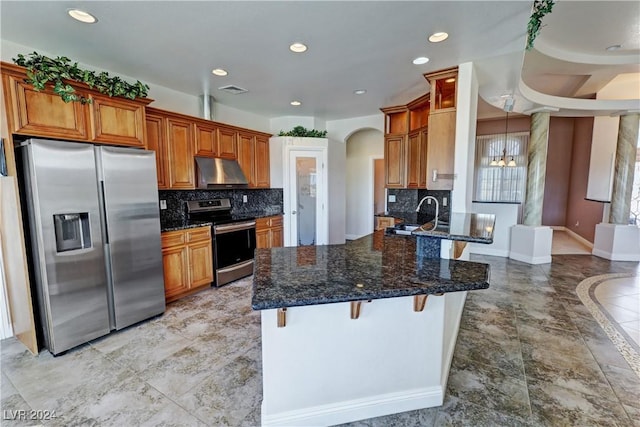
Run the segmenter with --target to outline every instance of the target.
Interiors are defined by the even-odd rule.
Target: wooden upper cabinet
[[[420,160],[421,136],[420,132],[416,131],[408,135],[407,152],[407,177],[406,188],[419,188],[420,184],[420,165],[424,166]]]
[[[218,143],[218,153],[217,157],[224,158],[233,159],[237,159],[237,131],[233,129],[223,127],[219,127],[217,131]]]
[[[196,122],[195,127],[195,156],[214,157],[218,157],[218,150],[217,129],[213,124]]]
[[[167,136],[168,156],[169,174],[170,178],[169,187],[177,189],[191,189],[195,188],[195,179],[193,145],[193,123],[189,121],[171,117],[167,118]]]
[[[405,188],[405,174],[406,170],[405,157],[405,153],[406,149],[405,144],[406,137],[402,136],[386,136],[384,144],[384,156],[386,176],[385,184],[387,188]]]
[[[422,189],[427,188],[428,184],[428,174],[427,172],[428,168],[427,164],[428,152],[428,128],[423,128],[420,132],[420,148],[419,165],[418,167],[420,171],[419,178],[419,183],[418,188]]]
[[[269,139],[265,136],[259,135],[255,137],[254,164],[254,183],[256,188],[270,188],[270,162]]]
[[[8,126],[11,133],[67,139],[74,139],[85,140],[87,136],[87,120],[85,106],[79,102],[72,102],[66,103],[50,89],[38,92],[30,85],[23,82],[24,77],[7,74],[3,70],[3,83],[5,91],[5,101],[8,114]]]
[[[254,158],[255,154],[255,136],[251,134],[241,132],[238,134],[237,149],[237,159],[244,174],[248,181],[250,187],[255,187]]]
[[[32,85],[25,83],[26,71],[23,67],[2,63],[2,75],[7,113],[9,132],[16,134],[54,138],[139,147],[145,147],[145,106],[153,100],[147,99],[130,100],[120,97],[109,97],[98,92],[81,83],[67,82],[75,89],[77,94],[89,99],[91,103],[72,102],[66,103],[48,86],[44,91],[35,91]]]
[[[166,123],[163,117],[152,113],[148,113],[145,118],[147,135],[147,149],[152,150],[156,152],[156,161],[158,189],[164,189],[168,188],[169,179],[167,161],[166,128],[165,130]]]
[[[91,141],[138,147],[145,147],[144,129],[145,127],[145,114],[144,105],[135,103],[119,98],[111,98],[107,96],[90,95],[92,103],[88,105],[90,113],[91,131]]]
[[[429,141],[427,147],[427,188],[430,190],[452,190],[453,188],[456,120],[456,110],[450,111],[432,112],[429,121]]]

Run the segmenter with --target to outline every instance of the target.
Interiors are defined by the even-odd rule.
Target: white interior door
[[[285,245],[290,246],[322,245],[328,243],[327,198],[327,179],[325,171],[325,165],[326,149],[310,148],[308,149],[288,149],[288,184],[285,189],[285,230],[286,234]]]

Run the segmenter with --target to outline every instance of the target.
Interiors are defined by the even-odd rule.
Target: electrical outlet
[[[242,197],[243,201],[243,203],[247,203],[248,201],[247,195],[243,195]]]
[[[427,203],[429,206],[432,202],[432,199],[427,199]]]
[[[575,226],[578,227],[579,227],[579,221],[576,221],[576,222]]]
[[[442,203],[443,207],[446,207],[448,202],[447,197],[443,197],[443,199]]]
[[[167,207],[166,200],[160,200],[160,209],[163,210],[167,209]]]
[[[388,201],[391,202],[396,202],[396,195],[389,195],[388,197]]]

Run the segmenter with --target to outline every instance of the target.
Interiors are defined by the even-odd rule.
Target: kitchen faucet
[[[437,228],[439,209],[439,204],[438,199],[433,196],[428,195],[421,199],[416,209],[416,212],[420,212],[419,211],[424,201],[428,199],[431,199],[435,201],[435,216],[433,229]]]

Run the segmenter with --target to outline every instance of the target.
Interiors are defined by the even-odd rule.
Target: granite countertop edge
[[[214,224],[212,222],[204,221],[188,222],[190,221],[169,221],[163,225],[161,222],[161,232],[177,231],[187,229],[200,227],[205,226],[211,226]],[[278,212],[274,213],[270,212],[249,212],[245,213],[240,213],[236,215],[246,215],[247,217],[260,218],[283,215],[283,212]]]
[[[472,236],[462,235],[450,234],[444,231],[435,230],[431,231],[426,231],[416,230],[412,232],[412,236],[417,236],[433,238],[450,240],[455,241],[462,241],[474,243],[478,243],[489,244],[493,243],[493,238],[474,237]]]
[[[487,289],[490,287],[489,282],[476,282],[474,283],[465,283],[429,285],[428,287],[421,287],[419,284],[413,283],[414,287],[409,287],[405,289],[381,290],[367,292],[360,289],[356,289],[357,294],[350,295],[330,296],[321,296],[314,298],[293,298],[273,299],[266,301],[255,302],[255,291],[252,300],[252,310],[261,310],[326,304],[348,302],[362,301],[391,298],[421,295],[429,295]]]

